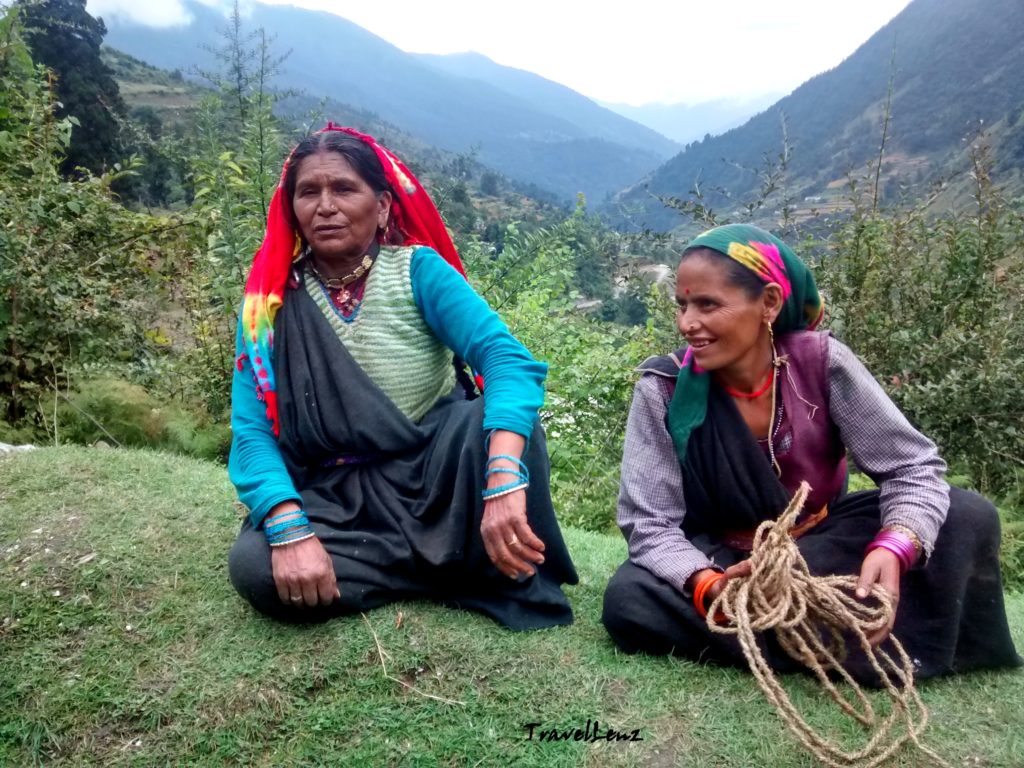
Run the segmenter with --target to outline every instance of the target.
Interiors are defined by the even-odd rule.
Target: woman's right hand
[[[336,576],[330,556],[316,536],[298,542],[271,548],[272,573],[281,602],[297,607],[315,607],[319,605],[328,606],[340,597]]]
[[[729,579],[749,576],[751,572],[751,564],[749,560],[743,560],[726,569],[719,580],[710,586],[705,594],[705,605],[709,607],[725,587]],[[713,569],[704,569],[693,574],[687,581],[687,587],[692,594],[695,587],[705,577],[718,572]]]

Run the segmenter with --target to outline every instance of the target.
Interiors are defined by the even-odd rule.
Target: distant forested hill
[[[765,156],[777,156],[783,148],[783,119],[785,115],[792,158],[788,174],[798,201],[808,198],[817,205],[838,194],[848,171],[861,168],[878,154],[882,121],[890,78],[893,82],[890,135],[883,172],[883,191],[894,197],[902,183],[918,189],[964,164],[965,137],[984,127],[996,153],[996,169],[1003,179],[1018,184],[1024,161],[1024,2],[1020,0],[916,0],[837,67],[808,81],[790,95],[737,129],[693,144],[615,199],[619,210],[632,209],[632,222],[662,229],[676,225],[680,219],[648,194],[686,196],[699,178],[710,204],[722,207],[754,195],[758,179],[747,169],[761,167]],[[729,197],[714,193],[713,187],[724,187]]]
[[[478,159],[511,177],[548,189],[567,200],[581,190],[596,201],[634,181],[660,164],[679,147],[645,127],[602,108],[574,92],[533,75],[525,92],[507,84],[500,87],[491,80],[468,76],[404,52],[345,19],[326,13],[256,3],[245,21],[250,28],[262,27],[275,38],[275,50],[290,53],[275,86],[300,89],[312,97],[325,97],[377,115],[423,141],[456,152],[476,151]],[[218,32],[226,23],[221,13],[191,0],[185,2],[194,20],[188,26],[159,29],[128,23],[115,16],[105,20],[109,29],[107,44],[164,69],[189,72],[196,66],[211,67],[209,48],[219,45]],[[509,72],[505,80],[514,81],[525,73]],[[496,76],[501,68],[491,62],[488,74]],[[585,106],[586,119],[576,119]],[[542,89],[544,98],[532,98]]]
[[[504,227],[510,221],[520,222],[526,230],[562,221],[567,207],[550,193],[533,185],[500,175],[471,157],[442,149],[422,141],[372,113],[332,100],[322,101],[303,94],[285,95],[275,94],[275,114],[290,143],[311,126],[322,125],[321,114],[343,124],[355,125],[377,137],[398,153],[429,189],[442,210],[446,222],[458,236],[477,236],[499,249]],[[179,140],[193,140],[201,122],[202,101],[216,95],[216,90],[183,78],[180,72],[159,69],[115,48],[104,46],[102,52],[103,61],[110,68],[134,122],[156,139],[163,134],[173,135]],[[142,173],[159,161],[149,157]],[[178,150],[164,148],[172,155]]]

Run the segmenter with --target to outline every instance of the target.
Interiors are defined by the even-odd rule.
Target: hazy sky
[[[518,0],[511,2],[473,0],[265,0],[272,4],[287,4],[333,12],[352,21],[406,51],[434,53],[477,51],[504,65],[525,69],[566,85],[594,99],[638,105],[646,102],[693,103],[721,98],[741,99],[790,91],[815,74],[835,66],[907,5],[910,0],[630,0],[621,3],[596,0]],[[89,12],[102,16],[123,15],[155,25],[185,24],[189,18],[181,0],[87,0]],[[208,5],[230,6],[225,0],[199,0]]]

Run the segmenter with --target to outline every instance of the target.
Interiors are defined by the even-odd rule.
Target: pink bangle
[[[866,546],[865,555],[874,549],[883,548],[896,555],[900,563],[902,573],[912,567],[918,558],[918,552],[912,540],[904,534],[890,530],[883,530]]]

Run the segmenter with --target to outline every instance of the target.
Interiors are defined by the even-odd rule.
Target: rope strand
[[[872,768],[884,764],[909,741],[938,766],[949,766],[939,755],[919,741],[928,721],[928,713],[913,681],[913,663],[896,637],[890,636],[893,654],[869,645],[868,636],[886,625],[894,609],[887,591],[875,584],[871,590],[872,603],[853,598],[857,576],[812,576],[790,532],[811,488],[804,481],[779,519],[762,523],[755,533],[750,559],[751,576],[730,579],[708,609],[708,626],[713,632],[736,635],[752,672],[767,699],[802,746],[823,764],[835,768]],[[810,669],[841,710],[871,732],[861,749],[846,751],[812,728],[793,704],[758,646],[756,633],[773,630],[784,652]],[[888,694],[891,704],[889,715],[880,721],[869,699],[842,664],[846,656],[846,638],[853,635]],[[853,697],[844,696],[829,673],[838,676],[848,684]],[[729,623],[716,625],[713,617],[723,612]]]

